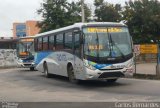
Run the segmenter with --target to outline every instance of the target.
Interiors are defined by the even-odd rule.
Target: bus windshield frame
[[[34,48],[34,39],[32,38],[21,38],[23,39],[19,39],[18,46],[17,45],[18,48],[17,53],[19,54],[17,54],[19,58],[25,58],[32,57],[34,54],[35,53]]]
[[[132,48],[132,44],[130,35],[127,27],[84,27],[83,30],[84,43],[83,47],[84,59],[88,59],[87,60],[99,63],[116,63],[123,62],[133,57]]]

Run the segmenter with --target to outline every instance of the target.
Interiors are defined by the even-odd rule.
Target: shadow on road
[[[130,84],[123,83],[119,83],[117,79],[117,82],[111,83],[108,82],[104,80],[85,80],[87,81],[81,80],[77,83],[73,83],[69,82],[68,78],[66,77],[55,75],[52,74],[50,77],[51,80],[54,80],[67,83],[69,84],[76,85],[80,87],[89,87],[93,88],[98,87],[108,87],[121,86],[125,86]],[[46,77],[44,75],[40,75],[42,77]]]
[[[19,68],[19,70],[17,71],[22,72],[36,72],[38,70],[34,70],[32,71],[28,68]]]
[[[22,73],[28,73],[29,76],[24,75],[25,77],[23,77],[24,79],[29,81],[34,80],[36,81],[38,77],[38,81],[39,80],[41,84],[53,86],[57,86],[66,88],[70,87],[77,88],[88,89],[92,88],[90,89],[94,88],[113,87],[126,86],[131,84],[127,83],[124,80],[124,83],[118,80],[116,80],[118,81],[114,83],[110,83],[106,81],[98,80],[81,81],[78,83],[70,83],[67,77],[65,77],[57,75],[52,74],[51,73],[50,78],[45,78],[45,75],[44,77],[43,73],[36,71],[30,71],[30,70],[26,68],[27,69],[20,69],[19,72]],[[31,78],[30,76],[29,78],[30,74],[34,75]],[[35,74],[32,74],[33,73]],[[41,79],[43,80],[40,80]]]

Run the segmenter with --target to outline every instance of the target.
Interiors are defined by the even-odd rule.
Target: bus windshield
[[[32,38],[31,40],[27,39],[21,39],[19,40],[18,49],[18,53],[19,57],[25,58],[30,57],[34,55],[34,46]]]
[[[129,33],[127,28],[125,27],[88,27],[83,29],[85,43],[84,44],[84,53],[86,56],[100,58],[104,58],[104,57],[109,59],[124,58],[128,55],[132,53],[131,41]]]

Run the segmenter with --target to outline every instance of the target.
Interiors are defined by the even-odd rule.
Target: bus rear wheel
[[[46,78],[50,78],[50,73],[49,75],[47,63],[44,63],[43,67],[44,69],[44,74]]]
[[[69,66],[67,70],[68,72],[68,77],[70,82],[73,83],[78,83],[79,81],[75,78],[73,66]]]

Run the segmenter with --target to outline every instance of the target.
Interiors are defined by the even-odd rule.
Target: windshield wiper
[[[110,41],[112,46],[112,51],[113,51],[113,45],[117,48],[120,53],[123,59],[124,57],[125,59],[125,56],[119,48],[115,43],[112,38],[111,34],[108,36],[110,37]],[[112,55],[111,53],[113,53],[111,52],[109,53]]]

